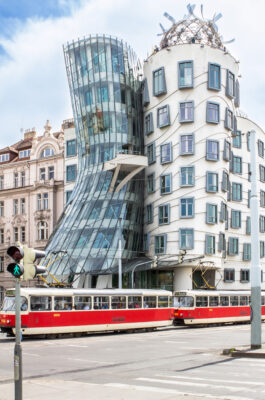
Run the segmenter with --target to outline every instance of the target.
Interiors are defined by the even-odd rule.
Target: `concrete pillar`
[[[178,267],[174,269],[173,286],[173,291],[188,290],[192,289],[192,267]]]

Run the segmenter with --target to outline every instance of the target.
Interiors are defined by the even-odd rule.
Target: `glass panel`
[[[159,296],[158,299],[158,308],[167,308],[168,306],[168,296]]]
[[[129,296],[128,299],[128,308],[142,308],[142,300],[141,296]]]
[[[238,306],[239,304],[239,300],[238,296],[231,296],[230,298],[230,302],[231,306]]]
[[[220,306],[229,306],[229,297],[227,296],[220,296]]]
[[[91,297],[89,296],[75,296],[74,299],[74,308],[77,310],[90,310],[91,308]]]
[[[196,296],[196,307],[208,307],[208,297],[206,296]]]
[[[72,310],[72,297],[60,297],[62,296],[54,297],[54,309],[57,310]]]
[[[95,310],[100,309],[109,309],[109,297],[105,296],[95,296],[94,299],[94,308]]]
[[[34,311],[47,311],[51,310],[51,297],[49,296],[31,296],[30,301],[31,310]]]
[[[144,308],[156,308],[156,297],[154,296],[145,296],[144,299]]]
[[[126,307],[126,297],[124,296],[112,296],[111,299],[111,308],[114,309],[125,309]]]
[[[190,296],[178,296],[174,297],[174,307],[194,307],[194,298]]]
[[[217,307],[219,304],[219,298],[216,296],[210,296],[209,299],[209,306],[212,307]]]

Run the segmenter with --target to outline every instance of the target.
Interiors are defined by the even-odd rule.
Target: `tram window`
[[[51,297],[49,296],[31,296],[30,301],[30,306],[32,311],[47,311],[51,310]]]
[[[261,305],[263,305],[264,307],[265,303],[265,296],[262,296],[261,299]]]
[[[240,304],[241,306],[245,306],[248,305],[248,296],[240,296]]]
[[[231,306],[237,306],[239,305],[239,301],[238,296],[231,296],[230,298],[230,302]]]
[[[216,296],[210,296],[209,299],[209,306],[212,307],[217,307],[219,304],[219,300],[218,302],[219,298]]]
[[[175,296],[174,299],[174,307],[194,307],[194,298],[190,296]]]
[[[156,308],[156,297],[154,296],[145,296],[144,299],[144,308]]]
[[[72,297],[65,297],[59,296],[54,298],[54,309],[57,310],[72,310]]]
[[[168,296],[159,296],[158,299],[158,308],[167,308],[168,306]]]
[[[125,309],[126,307],[126,297],[124,296],[112,296],[111,299],[111,308],[114,309]]]
[[[95,296],[94,299],[94,309],[109,309],[109,297],[105,296]]]
[[[74,301],[76,311],[77,310],[90,310],[91,308],[91,297],[85,296],[75,296]]]
[[[197,296],[196,299],[196,307],[208,307],[208,297],[206,296]]]
[[[142,298],[139,296],[129,296],[128,299],[128,308],[142,308]]]
[[[1,310],[4,311],[15,311],[15,297],[11,296],[6,296],[4,299],[4,301]],[[23,295],[20,300],[21,306],[21,311],[25,311],[28,309],[28,305],[27,300]]]
[[[229,306],[229,297],[227,296],[220,296],[220,305],[225,307],[228,306]]]

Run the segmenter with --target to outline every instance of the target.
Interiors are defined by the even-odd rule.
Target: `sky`
[[[64,58],[62,45],[68,42],[90,34],[105,33],[122,39],[130,45],[142,61],[151,53],[154,46],[162,39],[156,35],[160,32],[159,22],[168,28],[172,24],[162,15],[166,11],[178,21],[187,13],[188,0],[0,0],[0,148],[11,145],[23,137],[22,130],[36,128],[38,134],[43,134],[46,120],[49,120],[53,131],[60,130],[62,121],[72,117],[72,111],[69,91],[64,62]],[[234,43],[227,45],[228,49],[235,58],[240,61],[241,109],[265,130],[265,53],[264,49],[265,33],[265,0],[196,0],[190,3],[196,5],[194,13],[200,16],[200,4],[204,6],[204,17],[211,18],[215,12],[221,12],[223,16],[217,24],[225,40],[236,39]]]

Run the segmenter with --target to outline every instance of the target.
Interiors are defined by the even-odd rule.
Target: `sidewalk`
[[[228,355],[232,357],[239,358],[265,358],[265,348],[256,349],[254,350],[249,347],[245,346],[245,347],[238,348],[224,349],[223,351],[223,355]]]

